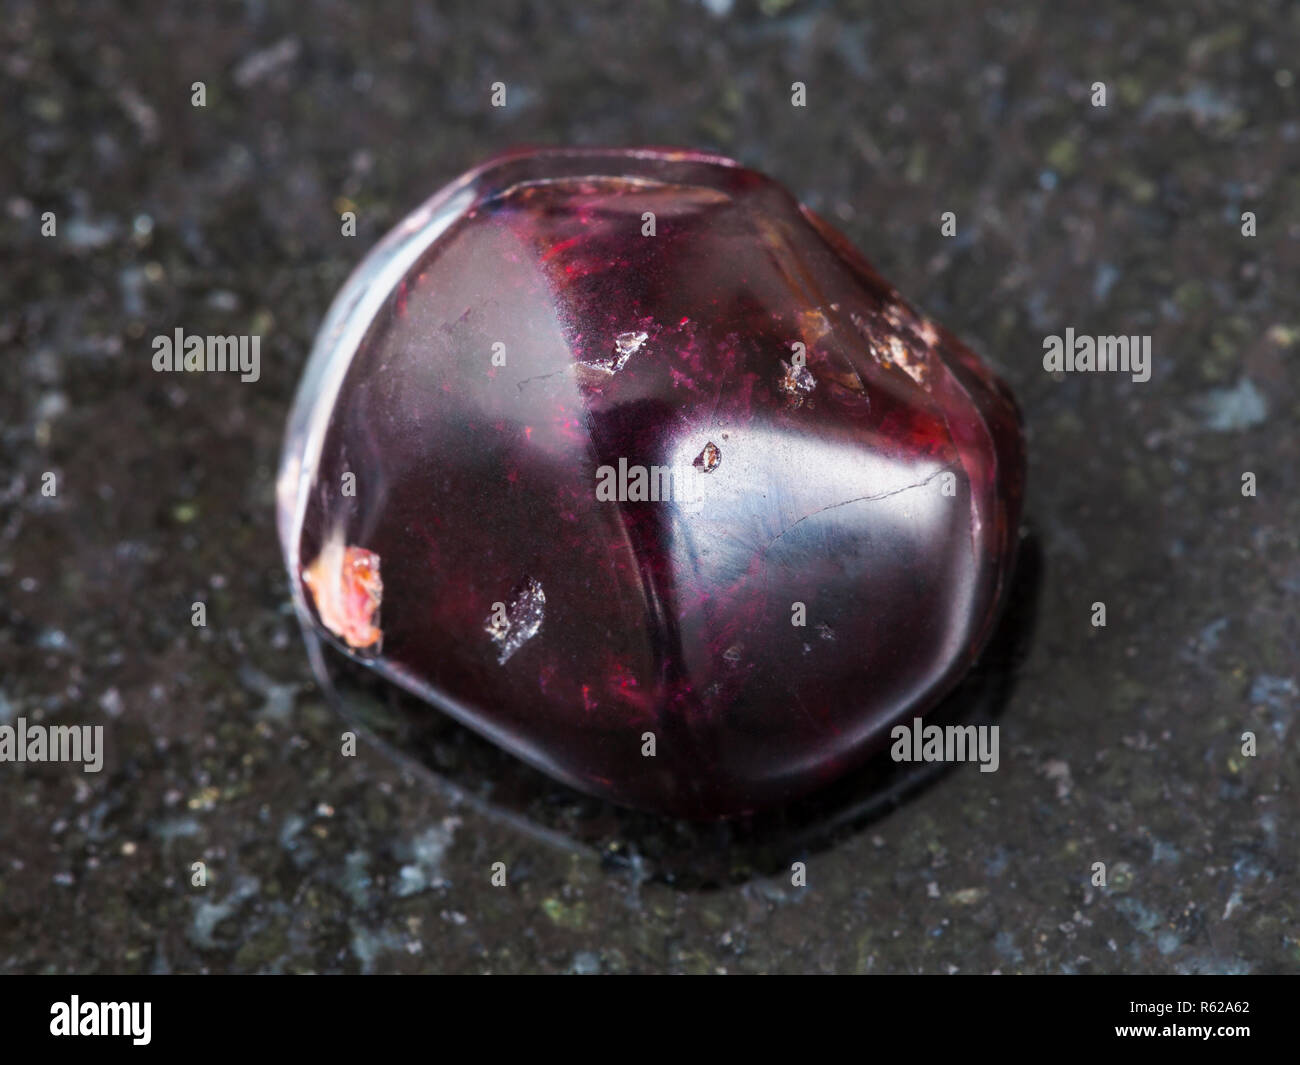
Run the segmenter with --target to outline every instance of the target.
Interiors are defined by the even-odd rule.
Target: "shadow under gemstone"
[[[959,766],[949,762],[895,763],[887,745],[859,768],[829,786],[779,808],[726,821],[694,822],[624,808],[583,794],[553,780],[499,748],[445,714],[324,644],[310,629],[305,634],[312,667],[323,693],[349,723],[454,802],[557,848],[588,855],[615,873],[667,882],[685,889],[706,889],[789,872],[791,865],[861,831]],[[925,717],[926,725],[994,725],[1001,716],[1029,648],[1037,615],[1042,559],[1038,542],[1032,531],[1022,539],[1006,605],[989,644],[961,683]]]

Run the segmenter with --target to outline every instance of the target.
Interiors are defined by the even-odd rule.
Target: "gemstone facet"
[[[369,254],[336,299],[322,328],[292,412],[277,490],[280,534],[298,613],[334,646],[560,780],[619,803],[693,817],[731,816],[788,800],[842,774],[887,742],[891,725],[931,708],[961,677],[991,633],[1013,566],[1025,464],[1018,412],[1007,388],[958,340],[911,309],[842,236],[769,179],[723,158],[685,150],[581,150],[513,152],[461,177],[406,219]]]

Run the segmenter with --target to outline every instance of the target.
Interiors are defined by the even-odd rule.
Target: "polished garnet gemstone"
[[[966,670],[989,635],[1013,565],[1025,465],[1018,413],[1007,388],[957,339],[912,309],[838,233],[768,178],[715,155],[673,150],[542,150],[504,155],[439,192],[372,251],[340,294],[322,328],[292,416],[279,486],[280,529],[298,611],[339,649],[560,780],[620,803],[699,818],[732,815],[784,801],[842,774],[887,740],[890,725],[931,708]]]

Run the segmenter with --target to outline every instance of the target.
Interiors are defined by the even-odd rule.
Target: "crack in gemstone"
[[[544,609],[546,598],[542,585],[534,578],[529,577],[513,590],[508,604],[499,604],[504,610],[494,608],[483,628],[498,647],[498,664],[503,664],[539,632],[544,618]]]
[[[763,549],[765,554],[780,539],[798,525],[822,513],[855,503],[880,501],[913,489],[925,487],[937,477],[952,470],[954,465],[950,463],[939,469],[921,481],[879,494],[859,496],[824,506],[803,516],[781,530]]]
[[[521,392],[524,390],[524,386],[532,383],[549,379],[566,374],[572,373],[573,369],[573,365],[569,365],[554,371],[525,378],[516,382],[517,389]]]

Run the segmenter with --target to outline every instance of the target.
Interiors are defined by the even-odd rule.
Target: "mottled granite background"
[[[0,3],[0,294],[0,721],[103,724],[108,750],[100,775],[64,765],[0,765],[0,971],[752,971],[1251,972],[1300,970],[1300,828],[1297,823],[1300,332],[1300,5],[1277,3],[891,4],[789,2],[366,4],[15,2]],[[721,150],[774,175],[839,224],[902,291],[999,365],[1022,401],[1030,437],[1034,615],[1001,708],[1002,767],[991,775],[961,766],[818,845],[762,863],[724,849],[722,878],[658,871],[641,854],[691,833],[581,806],[456,728],[440,754],[469,794],[492,803],[517,790],[560,835],[580,807],[606,853],[554,844],[431,786],[367,742],[354,760],[339,757],[340,720],[315,687],[289,605],[273,525],[273,481],[285,414],[314,332],[333,292],[373,241],[442,183],[501,147],[522,143],[686,144]],[[150,339],[179,325],[191,333],[260,333],[261,381],[152,373]],[[1152,380],[1044,373],[1041,339],[1071,326],[1081,333],[1152,335]],[[339,211],[357,210],[358,237],[340,236]],[[808,887],[791,887],[788,864],[807,860]],[[507,82],[508,107],[488,107],[489,85]],[[488,886],[491,862],[507,862],[509,886]],[[807,82],[808,107],[790,107],[792,81]],[[939,214],[956,211],[958,236],[940,236]],[[1092,862],[1107,862],[1109,887],[1090,885]],[[190,626],[193,601],[207,602],[208,627]],[[191,107],[192,82],[207,83],[208,107]],[[1258,756],[1241,756],[1242,731],[1258,734]],[[57,237],[39,235],[45,210],[57,212]],[[189,884],[196,860],[211,872],[206,889]],[[1107,107],[1090,105],[1092,82],[1107,83]],[[1245,210],[1258,213],[1258,236],[1240,235]],[[1257,474],[1258,497],[1242,497],[1242,472]],[[57,473],[57,496],[41,497],[43,472]],[[1097,600],[1109,607],[1104,630],[1089,624]]]

